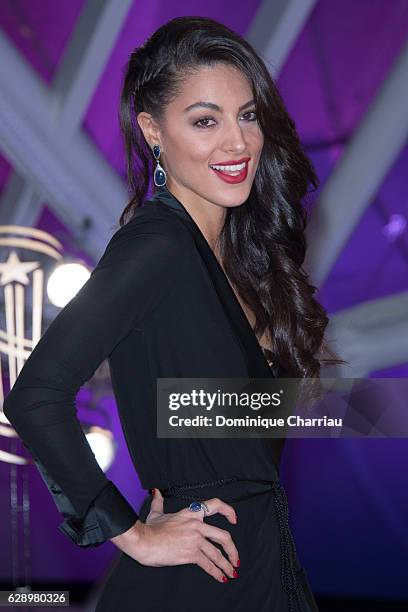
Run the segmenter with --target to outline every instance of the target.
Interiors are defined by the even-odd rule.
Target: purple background
[[[406,517],[408,513],[407,440],[357,440],[289,440],[284,454],[283,477],[289,496],[291,521],[298,550],[315,592],[321,595],[408,599],[408,542]],[[316,167],[321,183],[318,196],[408,39],[408,0],[321,0],[316,3],[281,70],[277,83],[306,148]],[[408,240],[406,228],[398,241],[389,241],[383,231],[392,214],[399,214],[407,221],[408,150],[405,146],[351,235],[318,295],[330,315],[363,302],[408,290]],[[163,23],[177,15],[200,15],[215,18],[245,36],[260,4],[258,0],[248,0],[243,3],[195,0],[172,2],[154,0],[144,3],[134,2],[129,12],[86,113],[82,127],[112,167],[124,179],[124,154],[117,116],[122,70],[132,49]],[[42,80],[50,86],[84,4],[83,0],[2,0],[0,7],[0,24],[3,31]],[[85,553],[52,528],[62,521],[37,473],[32,472],[32,564],[33,580],[100,580],[116,550],[110,543]],[[108,475],[137,508],[144,494],[129,459],[112,397],[104,400],[112,416],[119,452]],[[6,582],[11,576],[9,541],[9,467],[0,464],[2,511],[0,559],[0,578]],[[57,235],[65,243],[68,254],[79,253],[69,247],[74,240],[53,209],[45,203],[37,226]],[[0,150],[0,197],[14,168]],[[408,376],[408,362],[370,376]]]

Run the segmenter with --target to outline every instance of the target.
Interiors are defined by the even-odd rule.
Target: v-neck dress
[[[139,519],[145,522],[152,497],[147,494],[138,513],[98,465],[76,415],[75,395],[104,359],[108,359],[113,390],[130,457],[144,489],[160,488],[164,498],[164,512],[175,512],[189,505],[190,499],[220,498],[234,506],[239,521],[234,525],[218,513],[203,520],[230,532],[240,555],[239,577],[221,584],[195,564],[158,567],[145,566],[120,551],[105,583],[96,607],[97,612],[141,610],[168,612],[220,612],[228,609],[264,612],[316,612],[317,608],[306,574],[298,557],[289,526],[287,500],[278,475],[284,439],[260,438],[158,438],[156,432],[156,384],[158,378],[264,378],[280,376],[279,365],[269,363],[225,274],[200,229],[180,201],[165,187],[160,188],[136,210],[131,220],[115,232],[87,282],[55,318],[32,351],[4,403],[4,413],[28,449],[64,520],[58,530],[82,548],[95,547],[128,530]]]

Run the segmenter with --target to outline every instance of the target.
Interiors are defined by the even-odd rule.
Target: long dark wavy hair
[[[219,240],[222,264],[230,280],[256,317],[255,333],[259,339],[265,330],[269,331],[272,347],[271,359],[285,370],[288,376],[296,378],[319,378],[321,364],[343,363],[328,346],[324,334],[328,321],[327,313],[314,297],[316,289],[309,281],[308,276],[302,268],[306,250],[305,228],[308,216],[301,203],[311,184],[316,190],[319,182],[312,164],[303,150],[293,121],[286,110],[281,96],[264,63],[247,41],[224,25],[211,19],[193,16],[172,19],[151,35],[143,45],[132,52],[125,70],[120,106],[120,124],[126,146],[127,172],[131,199],[120,216],[120,227],[130,219],[134,210],[146,199],[155,163],[151,150],[135,118],[141,110],[150,113],[158,123],[163,119],[166,107],[176,96],[185,78],[201,67],[212,66],[220,62],[237,68],[245,75],[252,87],[258,121],[264,136],[264,144],[249,198],[243,205],[228,209]]]

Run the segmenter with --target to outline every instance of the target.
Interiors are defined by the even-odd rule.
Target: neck
[[[204,199],[196,193],[190,190],[173,183],[166,187],[183,205],[199,228],[215,255],[219,257],[218,244],[219,236],[225,221],[226,209],[211,202]]]

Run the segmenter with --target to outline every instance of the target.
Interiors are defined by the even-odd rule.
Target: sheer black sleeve
[[[177,249],[174,241],[166,230],[166,222],[142,208],[136,216],[113,235],[96,267],[87,282],[51,323],[29,356],[4,402],[4,413],[29,451],[59,510],[66,520],[57,528],[81,547],[98,546],[108,539],[126,531],[137,521],[138,515],[99,466],[77,418],[76,395],[82,385],[90,378],[101,363],[129,333],[151,313],[171,289],[176,268]]]

